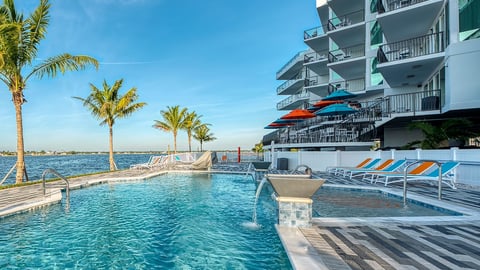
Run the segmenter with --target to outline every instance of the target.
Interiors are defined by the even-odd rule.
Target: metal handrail
[[[412,166],[421,162],[431,162],[435,163],[438,167],[439,172],[438,170],[439,175],[438,180],[438,200],[441,200],[442,195],[441,191],[442,185],[442,167],[441,163],[435,160],[418,160],[408,165],[404,168],[404,173],[403,192],[403,202],[405,206],[407,202],[407,177],[408,171],[407,173],[408,168]]]
[[[1,186],[11,174],[14,170],[16,167],[17,163],[16,162],[5,176],[0,183]]]
[[[45,182],[46,184],[45,177],[48,172],[57,176],[66,182],[66,197],[67,203],[69,202],[70,192],[69,194],[70,189],[70,185],[68,180],[54,169],[49,168],[45,170],[44,171],[42,174],[42,179],[43,193],[44,197],[46,195],[46,191]]]

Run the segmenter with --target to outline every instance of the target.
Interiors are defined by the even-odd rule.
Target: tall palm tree
[[[193,137],[200,142],[200,151],[203,151],[203,142],[207,142],[212,141],[216,139],[213,135],[215,134],[209,132],[211,131],[205,123],[194,130],[195,134],[194,133]]]
[[[146,105],[146,102],[141,102],[135,103],[138,98],[137,92],[137,88],[134,87],[130,89],[122,96],[119,91],[123,83],[123,79],[117,80],[111,87],[110,87],[104,79],[103,89],[99,89],[94,85],[90,83],[91,93],[86,99],[79,97],[73,97],[82,101],[84,106],[90,110],[93,116],[100,120],[101,120],[100,125],[108,125],[109,131],[109,158],[110,170],[112,171],[116,169],[113,155],[113,126],[115,123],[116,119],[125,118]]]
[[[56,76],[58,72],[63,73],[67,71],[73,71],[85,69],[87,66],[92,65],[98,68],[98,62],[94,58],[87,56],[74,56],[67,53],[48,58],[35,65],[33,63],[36,59],[40,41],[44,39],[49,21],[49,14],[50,4],[48,0],[41,0],[38,6],[28,18],[24,18],[23,14],[18,14],[13,0],[4,0],[2,6],[0,6],[0,25],[2,25],[0,32],[0,50],[1,54],[0,79],[8,88],[12,95],[12,100],[15,108],[17,131],[17,144],[16,183],[21,183],[26,172],[24,157],[24,145],[22,111],[22,106],[25,101],[24,93],[28,80],[34,76],[40,79],[45,76],[52,77]]]
[[[185,119],[185,124],[184,128],[187,133],[188,139],[189,148],[189,152],[191,152],[191,144],[192,132],[201,125],[202,125],[202,123],[200,119],[201,117],[201,115],[197,115],[196,112],[193,111],[186,114]]]
[[[185,128],[185,120],[187,112],[187,108],[182,108],[178,105],[172,107],[168,106],[166,111],[162,111],[160,112],[164,120],[164,121],[155,120],[154,119],[155,123],[152,127],[162,130],[166,132],[172,132],[174,140],[174,153],[177,153],[177,135],[179,130]]]

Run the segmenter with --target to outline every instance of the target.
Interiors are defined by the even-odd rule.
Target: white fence
[[[277,162],[279,158],[284,158],[288,159],[288,168],[293,169],[299,165],[307,165],[315,171],[323,171],[330,166],[355,166],[366,158],[398,159],[417,160],[436,160],[440,162],[449,161],[459,161],[461,165],[456,168],[455,174],[457,179],[457,183],[480,187],[480,150],[474,149],[464,149],[453,148],[444,150],[424,150],[420,149],[412,150],[369,151],[310,151],[288,152],[277,151],[264,153],[264,157],[265,161],[271,161],[274,168],[277,168]]]

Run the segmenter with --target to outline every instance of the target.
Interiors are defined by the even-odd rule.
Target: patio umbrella
[[[305,109],[294,109],[289,113],[281,117],[281,119],[287,120],[296,119],[303,119],[312,118],[316,116],[315,114]]]
[[[321,100],[314,104],[313,107],[317,108],[317,110],[328,106],[334,104],[342,103],[345,101],[341,100]]]
[[[294,123],[286,123],[282,124],[278,123],[272,123],[263,128],[266,129],[274,129],[283,128],[294,125]]]
[[[357,110],[351,108],[346,104],[342,104],[336,104],[330,105],[316,112],[316,115],[324,116],[335,115],[344,115],[351,114],[357,112]]]
[[[305,119],[282,119],[280,118],[276,120],[271,123],[280,124],[292,124],[292,125],[299,122],[303,121]]]
[[[351,98],[356,97],[356,95],[347,91],[342,89],[343,90],[338,90],[333,92],[329,95],[321,100],[324,100],[322,101],[333,100],[343,100]]]

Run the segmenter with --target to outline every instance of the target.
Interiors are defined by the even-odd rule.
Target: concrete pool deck
[[[469,211],[470,216],[393,218],[315,218],[311,228],[288,228],[276,226],[278,232],[294,269],[480,269],[480,190],[460,189],[454,190],[444,187],[442,203],[451,207]],[[47,183],[47,196],[43,196],[42,184],[0,190],[0,217],[6,216],[61,201],[61,189],[65,186],[60,182]],[[141,180],[164,173],[164,170],[126,170],[109,173],[69,178],[71,189],[75,189],[113,181]],[[409,196],[417,196],[436,201],[437,192],[435,186],[409,184]],[[313,176],[327,179],[327,184],[350,185],[384,187],[356,180],[349,180],[316,172]],[[247,166],[224,165],[220,164],[214,167],[212,172],[231,172],[244,173]],[[401,191],[400,185],[390,187],[396,192]],[[180,166],[176,171],[183,170]]]

